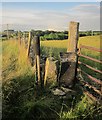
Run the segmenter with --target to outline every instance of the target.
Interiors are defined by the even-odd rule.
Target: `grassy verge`
[[[53,120],[51,119],[58,120],[66,120],[71,119],[84,120],[89,118],[94,120],[94,118],[97,120],[101,120],[101,107],[99,106],[94,105],[93,101],[88,100],[86,96],[83,95],[81,90],[79,90],[79,86],[76,85],[76,89],[78,90],[77,94],[68,100],[64,100],[58,96],[59,97],[54,96],[50,91],[48,88],[44,89],[41,88],[36,86],[35,85],[34,73],[33,72],[30,64],[26,56],[26,51],[24,47],[23,46],[19,46],[17,42],[12,40],[10,41],[3,41],[2,56],[2,81],[3,101],[3,116],[2,120],[43,120],[41,119],[48,120]],[[47,55],[45,56],[54,56],[57,58],[60,51],[60,50],[64,52],[66,51],[66,48],[55,48],[57,49],[52,48],[48,49],[43,47],[41,50],[43,52],[40,52]]]

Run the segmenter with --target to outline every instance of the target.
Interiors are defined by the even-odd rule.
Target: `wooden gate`
[[[82,45],[80,45],[79,50],[79,56],[78,65],[79,63],[78,71],[79,75],[78,73],[78,80],[80,81],[82,90],[84,91],[84,93],[94,100],[98,102],[101,102],[102,104],[102,57],[101,59],[102,55],[101,57],[102,51],[102,49],[98,49],[93,47]],[[99,59],[97,59],[91,56],[90,57],[88,53],[88,55],[84,55],[86,54],[81,51],[85,49],[86,50],[87,50],[95,52],[98,52],[99,54]],[[97,66],[94,66],[95,65]]]

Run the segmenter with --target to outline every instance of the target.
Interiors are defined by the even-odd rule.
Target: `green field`
[[[78,42],[79,46],[81,44],[89,46],[94,46],[92,47],[100,48],[101,47],[102,49],[102,45],[100,44],[102,40],[101,41],[100,36],[89,36],[85,37],[80,37]],[[68,46],[68,40],[51,40],[49,41],[41,41],[41,45],[44,46],[49,47],[62,48],[67,48]],[[100,47],[100,45],[101,45],[101,46]]]
[[[75,97],[71,98],[69,99],[71,100],[64,101],[58,97],[53,96],[51,93],[49,88],[42,89],[35,86],[35,79],[34,72],[26,56],[26,50],[23,45],[19,46],[17,41],[13,40],[6,40],[2,42],[2,85],[3,99],[2,97],[3,103],[3,120],[15,120],[13,119],[20,120],[33,120],[31,119],[41,120],[42,118],[45,120],[53,120],[51,119],[60,120],[67,120],[72,119],[79,120],[92,119],[101,120],[102,115],[101,111],[102,107],[98,105],[95,105],[94,102],[89,99],[85,95],[81,93],[77,93]],[[41,53],[49,56],[53,56],[55,55],[57,60],[59,51],[61,51],[66,52],[67,44],[67,40],[63,40],[65,41],[42,41],[40,46],[44,46],[41,49]],[[79,39],[80,43],[87,45],[91,42],[90,46],[94,46],[98,48],[100,47],[100,45],[99,36],[95,36],[91,37],[84,37]],[[79,86],[76,86],[76,89],[79,90]],[[84,43],[86,42],[87,44]]]

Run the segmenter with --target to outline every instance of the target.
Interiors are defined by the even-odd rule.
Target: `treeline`
[[[31,31],[33,35],[37,35],[41,37],[39,38],[42,40],[61,40],[68,39],[68,31],[54,31],[44,30],[46,31],[38,30],[31,30]],[[8,30],[8,33],[7,30],[5,30],[1,33],[0,37],[1,35],[2,39],[6,39],[7,38],[7,32],[8,34],[9,38],[17,38],[18,36],[18,31],[10,30]],[[87,31],[80,31],[79,33],[79,37],[90,36],[98,35],[102,34],[102,32],[100,31],[94,31],[91,30]],[[26,37],[24,36],[28,37],[28,32],[30,31],[19,31],[21,36],[22,37]]]
[[[61,40],[68,39],[68,31],[60,31],[62,32],[57,31],[53,31],[45,30],[47,31],[35,30],[37,31],[33,30],[32,29],[32,34],[40,36],[40,39],[43,40]],[[88,31],[80,31],[79,33],[79,37],[90,36],[99,35],[102,33],[99,31],[94,31],[90,30]]]
[[[35,35],[36,35],[40,36],[40,39],[43,40],[61,40],[68,39],[68,31],[59,32],[57,31],[50,31],[48,30],[44,31],[38,30],[36,31],[32,30],[32,34]]]
[[[100,31],[94,31],[90,30],[88,31],[80,31],[79,34],[80,37],[87,36],[91,36],[98,35],[102,34],[102,32]]]

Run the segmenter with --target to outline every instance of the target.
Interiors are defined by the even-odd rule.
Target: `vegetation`
[[[39,38],[44,41],[45,40],[61,40],[68,39],[68,31],[59,31],[45,30],[46,31],[38,30],[31,30],[31,31],[33,35],[37,35],[41,37]],[[10,30],[5,30],[1,33],[0,34],[1,35],[3,40],[6,40],[7,38],[7,32],[9,37],[10,38],[17,38],[18,36],[18,31],[12,30],[8,29]],[[80,31],[79,33],[79,37],[87,36],[91,36],[100,35],[101,33],[101,31],[94,31],[91,30],[87,31]],[[25,34],[27,38],[28,36],[28,32],[30,31],[19,31],[21,35],[21,36],[25,36]]]
[[[46,55],[50,54],[49,53],[53,55],[51,56],[55,56],[58,57],[60,52],[66,52],[67,50],[68,44],[68,40],[54,40],[50,41],[41,41],[41,48],[42,46],[41,52],[45,54]],[[85,37],[80,37],[79,39],[78,46],[79,48],[80,44],[90,46],[95,47],[100,49],[102,47],[100,43],[101,43],[100,38],[100,36],[89,36]],[[100,58],[100,53],[96,52],[91,52],[93,51],[90,52],[89,50],[83,49],[83,51],[87,56],[88,54],[94,57],[98,57],[99,60]]]
[[[102,106],[96,104],[86,96],[83,93],[79,87],[79,84],[77,83],[75,88],[73,88],[77,91],[76,95],[71,98],[67,100],[65,100],[62,98],[54,96],[51,92],[50,89],[46,88],[44,89],[36,86],[35,76],[34,75],[33,70],[26,56],[26,50],[24,46],[19,46],[17,41],[15,40],[9,40],[7,41],[3,41],[2,46],[2,82],[3,102],[3,116],[2,120],[33,120],[31,119],[38,120],[43,120],[41,119],[48,120],[53,120],[51,119],[60,120],[70,120],[68,119],[84,120],[88,119],[93,120],[101,120],[102,115],[101,110],[102,110]],[[46,55],[47,56],[54,56],[57,60],[58,58],[60,50],[61,52],[65,52],[67,47],[67,42],[68,41],[65,40],[61,41],[45,41],[41,41],[41,47],[42,45],[41,53]],[[80,38],[79,43],[89,45],[87,44],[91,43],[91,46],[100,47],[99,38],[99,36],[95,36],[93,37],[87,37]],[[99,54],[94,54],[95,57]]]
[[[43,49],[44,48],[43,50],[42,48],[43,53],[45,53],[48,57],[48,53],[49,54],[55,57],[55,58],[59,58],[59,53],[62,52],[66,52],[67,50],[68,44],[68,40],[62,40],[64,41],[59,40],[61,41],[41,41],[41,45]],[[85,37],[80,37],[79,39],[78,46],[79,48],[80,44],[88,46],[90,46],[100,49],[102,49],[101,41],[100,36],[89,36]],[[102,56],[101,55],[99,52],[94,52],[90,50],[84,49],[81,50],[81,51],[84,55],[92,57],[100,60]],[[93,67],[94,65],[94,68],[101,70],[102,70],[102,65],[99,63],[95,63],[97,62],[90,61],[86,59],[81,57],[80,60],[81,61]],[[89,69],[88,70],[85,66],[79,66],[84,69],[83,70],[88,72],[88,73],[94,77],[98,78],[99,80],[101,75],[95,72],[94,72]]]
[[[79,40],[78,44],[84,44],[82,45],[92,46],[98,48],[102,47],[100,43],[101,43],[100,36],[89,36],[85,37],[80,37]],[[41,41],[41,45],[44,46],[48,47],[61,48],[67,48],[68,46],[68,40],[62,40],[64,41],[60,40],[58,41],[54,40],[56,41],[52,40],[54,41]]]

